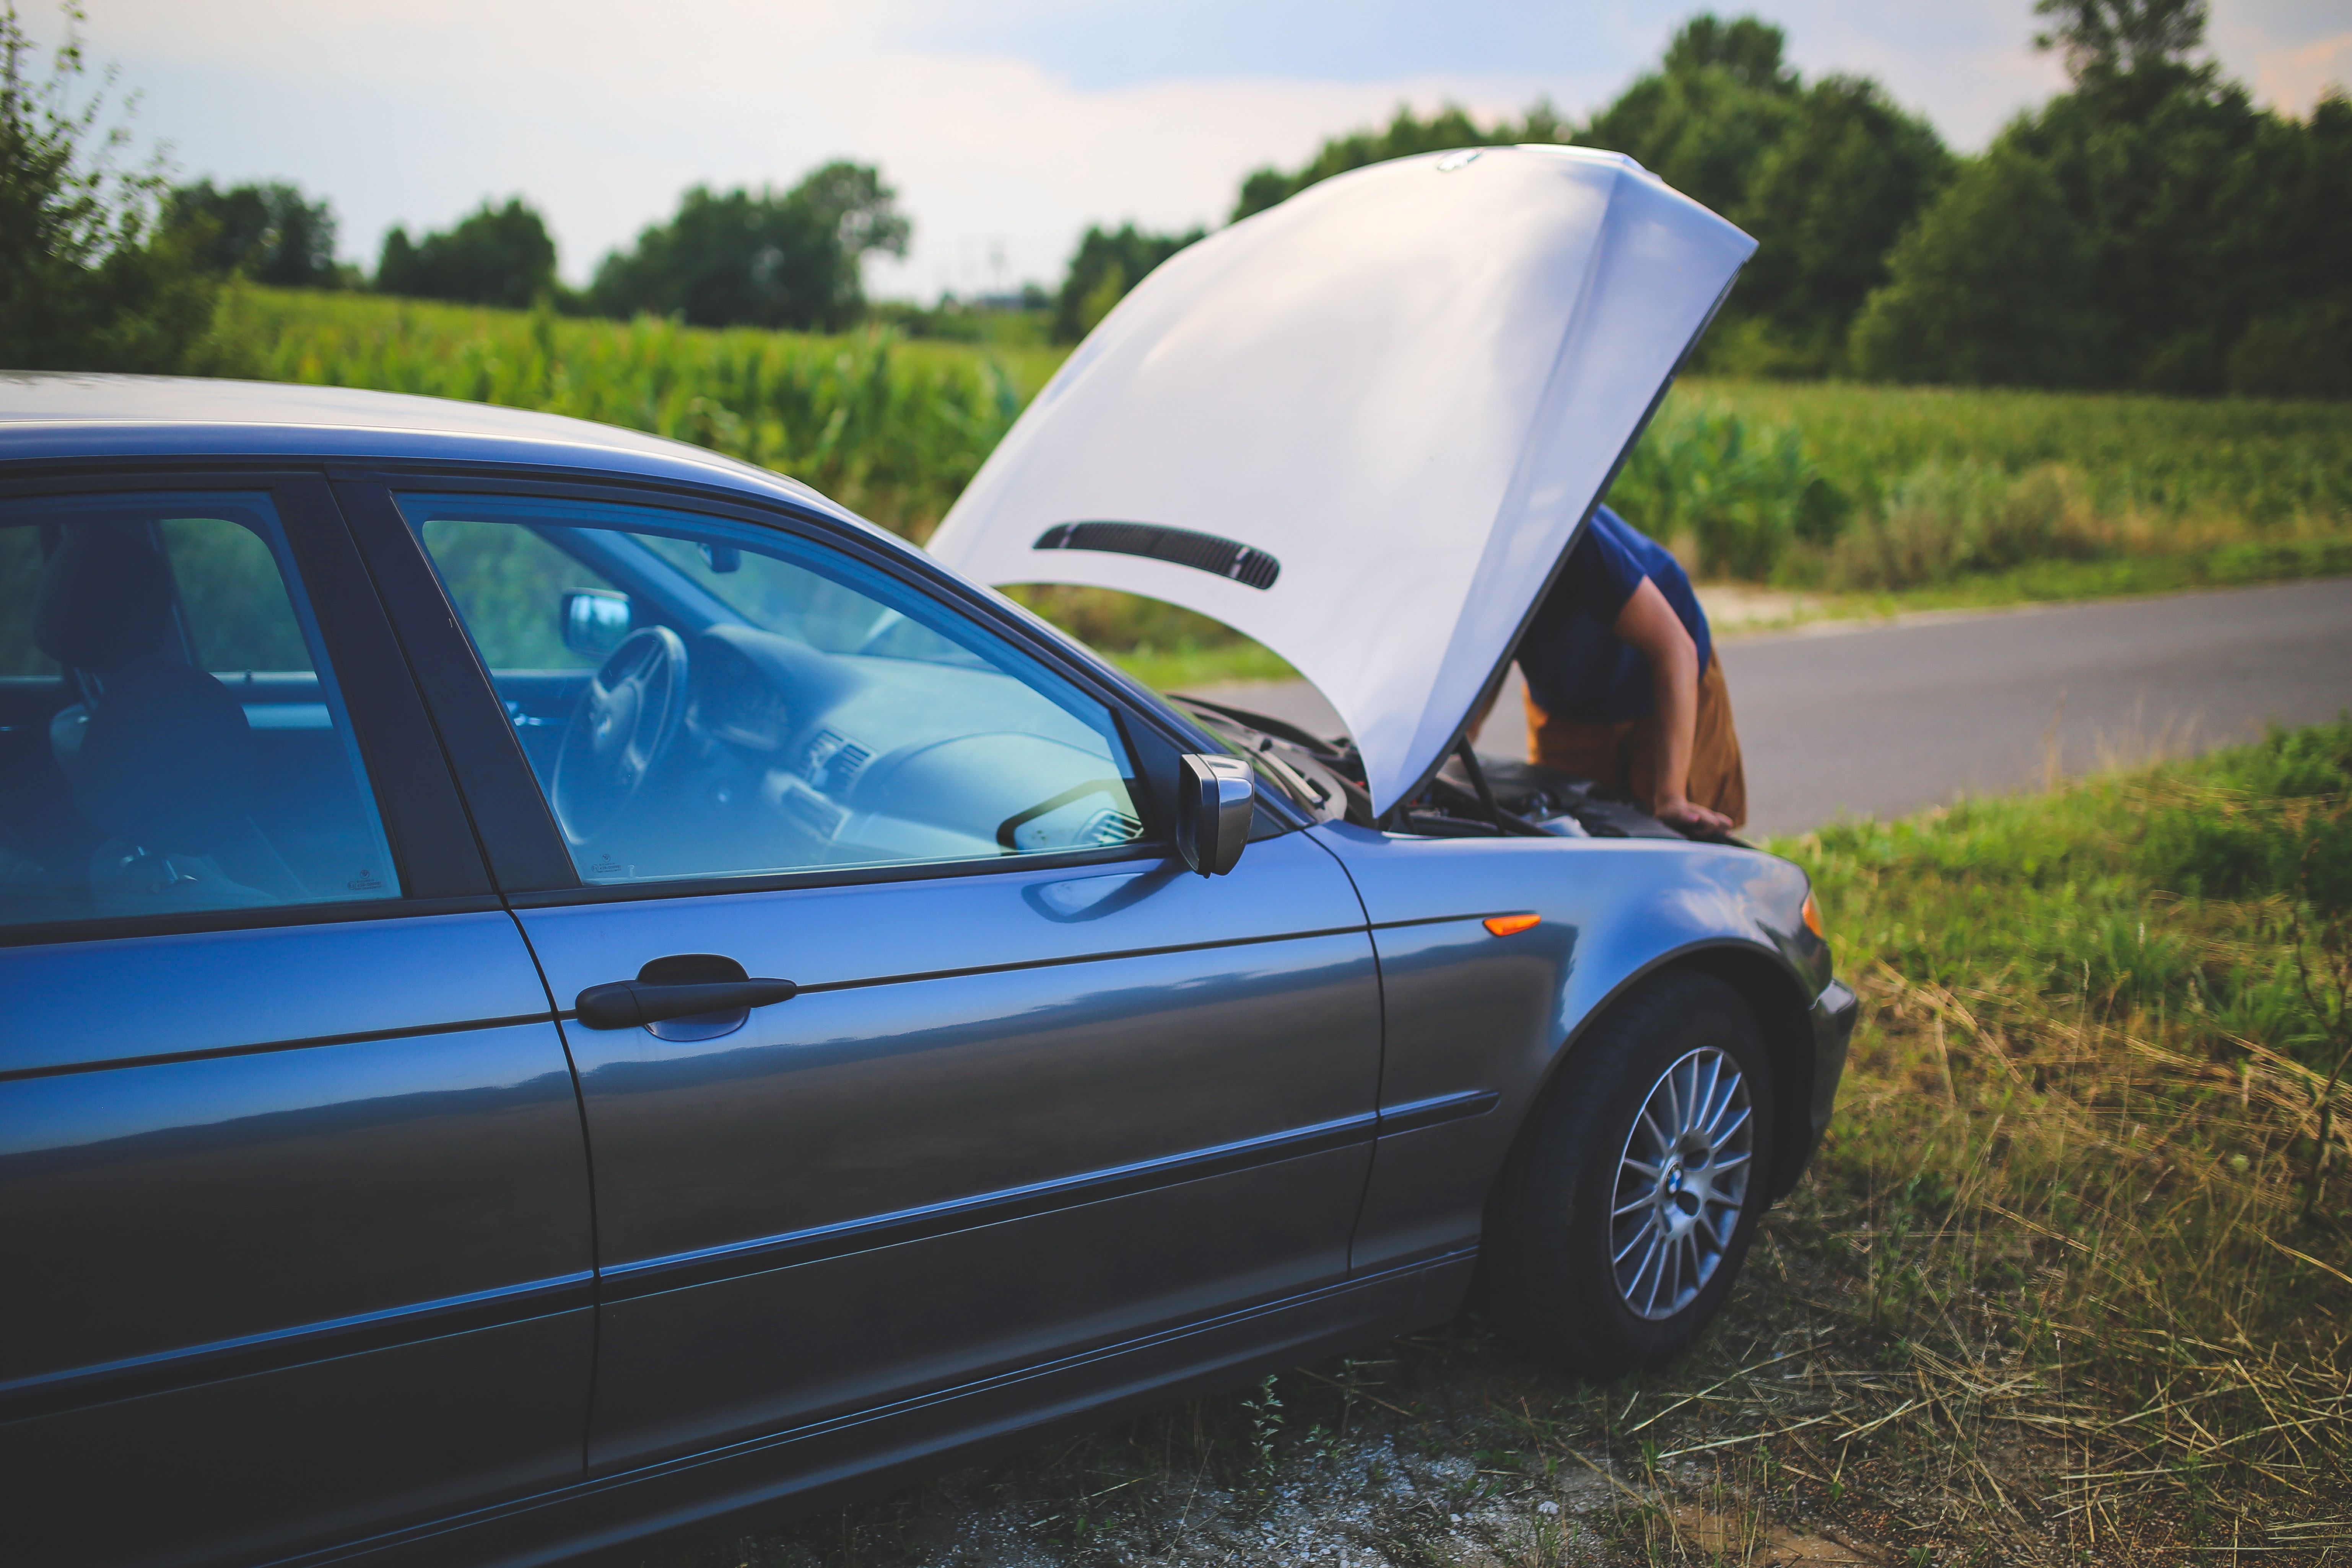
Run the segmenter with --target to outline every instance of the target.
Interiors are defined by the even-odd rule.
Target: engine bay
[[[1458,749],[1420,793],[1380,818],[1372,811],[1360,759],[1348,737],[1318,738],[1286,721],[1198,698],[1180,697],[1172,700],[1255,766],[1261,777],[1318,817],[1425,837],[1541,837],[1685,839],[1686,836],[1631,803],[1601,794],[1591,782],[1518,761]]]

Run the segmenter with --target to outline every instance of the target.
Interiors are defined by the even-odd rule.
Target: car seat
[[[255,781],[254,742],[243,707],[218,679],[192,665],[173,615],[174,592],[169,566],[144,520],[113,518],[65,523],[45,565],[33,615],[35,645],[69,671],[85,700],[60,711],[51,724],[51,749],[79,814],[106,838],[90,858],[89,885],[96,913],[107,914],[276,903],[305,896],[301,885],[248,816]]]

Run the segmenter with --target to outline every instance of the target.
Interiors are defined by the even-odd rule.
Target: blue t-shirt
[[[1654,708],[1651,672],[1643,657],[1614,635],[1613,624],[1644,577],[1655,584],[1696,642],[1702,674],[1711,658],[1711,634],[1685,573],[1670,552],[1604,507],[1597,508],[1534,618],[1517,656],[1537,703],[1551,716],[1584,722],[1614,722],[1647,718]]]

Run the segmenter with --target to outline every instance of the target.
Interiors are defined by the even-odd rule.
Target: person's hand
[[[1728,816],[1686,799],[1660,800],[1653,813],[1658,820],[1685,833],[1701,836],[1717,836],[1729,833],[1734,825]]]

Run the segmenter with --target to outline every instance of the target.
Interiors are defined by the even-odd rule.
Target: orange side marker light
[[[1490,916],[1482,921],[1486,930],[1492,935],[1499,937],[1511,935],[1533,928],[1540,922],[1541,915],[1531,913]]]
[[[1801,916],[1806,926],[1818,938],[1826,939],[1825,930],[1814,897],[1809,892],[1802,905]]]

